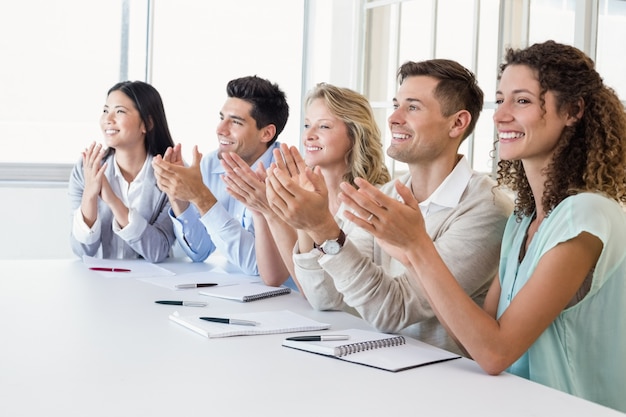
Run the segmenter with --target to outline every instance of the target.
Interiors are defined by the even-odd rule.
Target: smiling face
[[[328,108],[323,99],[315,99],[310,104],[306,110],[303,138],[305,149],[304,159],[308,166],[319,166],[322,168],[329,168],[333,166],[345,171],[347,167],[346,155],[352,147],[352,142],[349,137],[348,133],[348,129],[344,121],[335,116]]]
[[[274,136],[268,132],[268,127],[257,129],[256,121],[251,116],[252,104],[242,99],[229,97],[225,102],[220,112],[220,121],[216,129],[219,143],[218,154],[221,159],[222,152],[235,152],[246,162],[251,166],[267,149],[267,142]]]
[[[502,74],[496,97],[497,108],[494,114],[493,119],[498,132],[500,158],[507,160],[523,160],[526,166],[529,162],[538,167],[545,167],[551,160],[554,150],[564,128],[575,120],[564,112],[558,112],[555,94],[551,91],[546,91],[542,101],[540,84],[532,69],[524,65],[509,65]]]
[[[132,100],[125,94],[121,91],[115,90],[108,95],[100,119],[100,123],[106,145],[117,150],[133,150],[137,149],[145,151],[144,145],[146,128]]]
[[[449,134],[456,115],[445,117],[442,113],[440,104],[433,94],[439,81],[435,78],[428,76],[410,76],[402,82],[394,99],[394,111],[387,120],[392,136],[391,144],[387,150],[388,155],[396,160],[410,164],[421,163],[432,163],[451,152],[455,154],[458,147],[458,139],[452,139]]]

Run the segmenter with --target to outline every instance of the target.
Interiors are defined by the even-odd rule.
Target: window
[[[497,64],[498,25],[488,22],[498,22],[499,0],[470,1],[466,0],[419,0],[421,1],[369,2],[367,6],[367,16],[364,73],[364,91],[372,103],[387,144],[390,140],[387,119],[392,109],[391,101],[397,89],[396,71],[401,64],[407,61],[417,61],[435,58],[454,59],[475,73],[485,93],[485,101],[491,101],[495,94],[495,84]],[[490,154],[493,147],[493,124],[491,120],[492,109],[487,105],[481,115],[473,135],[462,144],[461,150],[477,170],[491,172],[493,163]],[[396,176],[406,171],[406,165],[387,157],[387,163]]]
[[[67,180],[71,166],[78,160],[81,150],[93,140],[102,140],[98,121],[107,90],[119,80],[136,79],[151,82],[161,93],[174,139],[182,144],[186,159],[195,143],[204,154],[215,148],[215,127],[228,80],[239,76],[256,74],[278,83],[286,91],[292,114],[280,140],[293,145],[300,144],[301,97],[317,82],[324,81],[362,91],[370,100],[382,132],[388,142],[387,118],[397,86],[395,72],[403,61],[436,58],[453,58],[474,71],[485,93],[485,106],[474,133],[461,148],[478,171],[493,172],[493,103],[498,62],[505,45],[523,46],[550,38],[578,46],[596,59],[597,67],[605,80],[626,101],[626,61],[619,56],[626,33],[626,1],[616,0],[263,0],[208,1],[204,0],[110,0],[96,3],[79,0],[0,2],[0,124],[0,179]],[[386,163],[397,174],[407,169],[389,158]]]
[[[300,126],[302,49],[303,1],[263,0],[212,1],[198,0],[181,2],[177,0],[161,0],[156,3],[154,11],[152,82],[162,95],[174,141],[182,143],[184,157],[190,161],[192,148],[194,144],[204,154],[218,147],[215,129],[219,121],[219,112],[226,98],[226,86],[229,80],[247,75],[257,75],[276,83],[285,91],[290,108],[290,118],[279,140],[294,145],[300,144]]]
[[[0,155],[0,163],[75,163],[84,144],[101,136],[97,125],[107,89],[119,79],[121,46],[122,1],[92,3],[79,0],[68,0],[52,2],[45,0],[4,3],[0,9],[0,50],[4,59],[0,69],[0,145],[4,151]]]
[[[614,88],[620,98],[626,103],[626,60],[623,55],[624,48],[623,43],[626,38],[626,1],[620,0],[602,0],[599,5],[598,22],[598,34],[596,52],[596,60],[597,68],[607,85]]]
[[[4,151],[0,154],[0,179],[67,180],[71,167],[79,159],[81,150],[92,141],[102,141],[99,118],[109,88],[122,79],[142,80],[152,83],[161,93],[174,139],[182,143],[184,153],[197,143],[202,153],[216,149],[215,131],[220,109],[226,97],[225,87],[228,80],[245,75],[259,75],[279,84],[287,94],[292,116],[280,139],[293,144],[299,143],[304,1],[264,0],[242,0],[223,2],[199,0],[110,0],[102,2],[86,2],[82,0],[30,0],[22,2],[4,2],[0,6],[0,51],[3,63],[0,67],[0,145]]]
[[[407,60],[417,61],[434,58],[454,59],[474,72],[485,94],[485,105],[473,134],[462,145],[460,151],[467,155],[475,170],[494,173],[495,168],[493,146],[495,137],[492,119],[499,61],[506,47],[524,47],[530,44],[551,39],[576,46],[596,60],[597,68],[607,84],[615,89],[622,99],[626,101],[626,61],[615,52],[623,49],[621,43],[626,37],[626,1],[620,0],[368,0],[365,5],[366,17],[364,36],[363,91],[372,103],[379,123],[389,143],[389,134],[386,121],[391,111],[391,100],[397,89],[395,74],[398,67]],[[388,158],[388,164],[395,176],[406,171],[406,166]]]

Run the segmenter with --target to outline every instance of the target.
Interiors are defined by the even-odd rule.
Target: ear
[[[153,130],[154,126],[154,124],[152,116],[149,116],[148,121],[147,131],[149,131]]]
[[[452,123],[449,134],[453,138],[462,138],[471,122],[472,117],[468,110],[460,110],[452,116]]]
[[[578,100],[571,105],[568,111],[568,117],[567,115],[566,125],[571,127],[577,123],[582,117],[584,113],[584,109],[585,105],[583,98],[579,98]]]
[[[261,142],[266,143],[270,141],[275,135],[276,131],[276,127],[274,124],[270,124],[262,128],[262,131]]]

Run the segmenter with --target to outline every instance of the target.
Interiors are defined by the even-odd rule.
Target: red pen
[[[89,269],[94,271],[98,271],[117,272],[131,272],[131,270],[130,269],[118,268],[97,267],[90,267]]]

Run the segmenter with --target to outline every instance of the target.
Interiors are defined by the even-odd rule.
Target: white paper
[[[151,263],[143,259],[101,259],[87,256],[83,256],[83,261],[87,268],[116,268],[129,269],[129,272],[91,271],[107,277],[120,278],[135,278],[144,277],[167,276],[177,275],[173,272],[156,264]]]
[[[296,332],[320,330],[328,329],[331,325],[327,323],[322,323],[309,318],[287,310],[275,311],[232,314],[223,315],[223,318],[248,320],[260,323],[255,326],[250,326],[210,322],[200,319],[201,314],[197,313],[194,315],[181,315],[177,312],[172,313],[169,317],[171,320],[197,333],[209,338],[215,338],[237,336],[270,334]]]
[[[181,291],[198,290],[198,288],[184,289],[178,289],[175,285],[184,284],[215,283],[219,286],[228,286],[236,284],[260,281],[258,276],[253,276],[232,274],[207,271],[199,272],[179,274],[175,276],[156,276],[139,278],[139,280],[148,283],[173,290]]]

